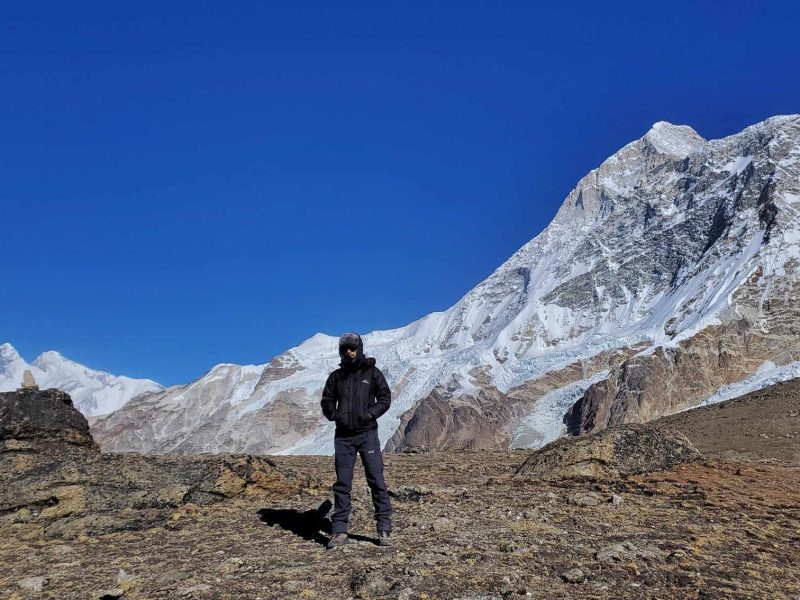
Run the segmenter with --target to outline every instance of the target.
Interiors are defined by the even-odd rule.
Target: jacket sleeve
[[[378,368],[374,368],[373,381],[375,391],[376,403],[369,406],[369,412],[376,420],[389,409],[391,402],[391,391],[383,373]]]
[[[338,399],[338,394],[334,376],[332,372],[328,377],[322,393],[321,406],[323,414],[328,421],[335,421],[335,415]]]

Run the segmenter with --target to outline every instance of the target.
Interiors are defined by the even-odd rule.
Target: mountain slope
[[[800,255],[800,115],[774,117],[723,139],[707,141],[689,127],[658,122],[641,138],[625,146],[578,182],[549,226],[446,311],[432,313],[404,327],[363,335],[365,351],[376,358],[393,390],[392,409],[381,419],[379,431],[388,451],[410,447],[445,448],[506,447],[511,444],[538,446],[565,432],[564,415],[572,432],[592,431],[615,423],[647,420],[700,403],[720,388],[749,377],[768,364],[778,369],[800,359],[798,343],[797,272]],[[317,334],[264,365],[247,367],[262,374],[250,393],[212,394],[204,381],[218,386],[213,371],[190,386],[139,398],[94,425],[93,434],[104,449],[160,452],[239,451],[254,453],[332,453],[333,425],[322,419],[318,403],[325,376],[337,366],[336,337]]]
[[[23,359],[11,344],[5,343],[0,346],[0,392],[17,390],[21,385],[22,377],[25,370],[30,370],[41,390],[55,388],[70,394],[76,407],[87,417],[91,417],[109,413],[119,408],[129,400],[138,395],[164,389],[161,385],[151,380],[117,376],[101,371],[94,370],[72,361],[55,351],[42,352],[30,365]]]

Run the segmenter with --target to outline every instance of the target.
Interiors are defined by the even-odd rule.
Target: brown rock
[[[26,440],[36,444],[56,442],[62,442],[96,451],[98,448],[89,432],[89,426],[85,417],[75,408],[69,395],[57,389],[52,389],[41,391],[37,389],[22,389],[12,392],[0,393],[0,442],[6,443],[14,441]]]
[[[594,492],[577,492],[570,495],[568,499],[569,503],[578,506],[597,506],[602,502],[598,494]]]
[[[611,428],[600,433],[576,438],[563,438],[551,443],[530,455],[516,472],[516,476],[529,477],[547,480],[556,480],[571,477],[610,477],[668,469],[677,464],[698,460],[702,456],[686,437],[677,432],[659,429],[649,425],[628,425]]]
[[[18,587],[24,590],[34,592],[41,592],[43,589],[49,582],[48,578],[41,576],[29,577],[18,581],[17,583]]]
[[[568,570],[561,575],[561,577],[565,582],[570,583],[581,583],[586,581],[586,574],[579,568],[574,568]]]

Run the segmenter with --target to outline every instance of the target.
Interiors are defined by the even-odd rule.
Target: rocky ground
[[[669,417],[652,425],[663,431],[680,431],[703,456],[686,455],[667,470],[546,478],[519,470],[530,459],[531,451],[493,451],[387,454],[384,461],[394,509],[394,545],[388,549],[375,545],[370,499],[362,472],[357,473],[349,544],[326,551],[333,457],[287,456],[263,458],[229,455],[162,457],[100,454],[63,398],[23,399],[0,393],[0,598],[328,598],[677,598],[800,598],[800,382],[790,382],[737,401]],[[609,457],[592,449],[583,459],[603,461]],[[51,405],[59,409],[51,420],[46,409]],[[598,449],[607,437],[584,447]]]

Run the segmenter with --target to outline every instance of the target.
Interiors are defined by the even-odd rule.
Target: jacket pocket
[[[349,398],[348,399],[341,401],[337,410],[335,419],[336,424],[347,430],[358,428],[360,418],[359,413],[358,403],[353,401],[353,399]]]
[[[365,412],[366,418],[368,422],[372,422],[376,421],[373,411],[375,410],[375,404],[370,396],[365,405]]]
[[[354,415],[353,424],[354,428],[357,428],[367,424],[369,419],[363,399],[357,396],[354,400]]]

